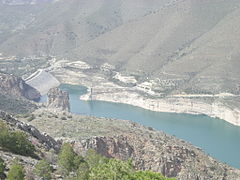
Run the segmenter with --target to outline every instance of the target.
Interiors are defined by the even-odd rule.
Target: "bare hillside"
[[[218,93],[225,92],[239,94],[240,73],[239,68],[239,36],[240,32],[239,28],[240,0],[165,0],[161,1],[155,0],[148,1],[144,0],[131,1],[125,0],[101,0],[97,1],[91,0],[61,0],[59,1],[48,1],[44,3],[27,3],[23,5],[10,5],[5,3],[1,4],[0,9],[4,9],[4,15],[0,16],[1,21],[0,38],[1,36],[0,52],[9,55],[27,56],[31,55],[46,56],[50,55],[73,60],[81,60],[98,67],[106,62],[115,66],[116,70],[124,74],[139,76],[141,80],[152,79],[158,83],[163,92],[174,93],[184,92],[189,93]],[[156,80],[158,79],[170,81],[171,85],[166,89]],[[6,20],[7,14],[15,15],[19,18],[12,22]],[[14,27],[15,30],[8,31]],[[14,9],[18,11],[13,13]]]

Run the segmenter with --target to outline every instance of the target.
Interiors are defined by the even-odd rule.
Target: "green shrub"
[[[72,171],[75,169],[74,161],[76,154],[73,150],[73,149],[69,143],[66,143],[62,145],[60,152],[58,156],[58,164],[60,167],[63,173],[63,174],[67,175]]]
[[[176,180],[173,178],[166,178],[159,173],[154,172],[150,171],[136,171],[133,166],[131,161],[123,161],[115,159],[109,159],[102,156],[92,149],[88,150],[85,157],[78,156],[73,150],[70,144],[64,144],[62,147],[58,157],[58,163],[61,168],[67,177],[64,178],[75,180],[120,180],[118,179],[125,180]],[[72,174],[74,176],[68,176],[70,172],[76,172]]]
[[[32,114],[31,116],[27,118],[27,121],[30,122],[34,120],[36,118],[35,115]]]
[[[110,159],[107,163],[101,164],[96,167],[92,168],[89,174],[89,180],[116,180],[120,179],[125,180],[174,180],[174,178],[166,178],[159,173],[154,172],[150,171],[135,171],[131,163],[131,161],[127,161],[127,162],[119,160],[114,159]]]
[[[0,121],[0,147],[2,148],[6,148],[4,147],[8,144],[7,143],[9,136],[9,132],[7,127],[5,123],[4,125],[4,123]]]
[[[35,167],[34,172],[37,176],[44,178],[46,180],[50,180],[51,178],[52,168],[48,162],[44,160],[40,160],[42,161],[39,161]]]
[[[108,159],[107,158],[102,156],[95,151],[96,150],[90,149],[89,149],[86,154],[85,159],[91,169],[98,166],[98,165],[103,164],[108,162]]]
[[[27,113],[23,115],[24,118],[28,118],[30,115],[31,114],[27,114]]]
[[[73,161],[74,167],[73,169],[75,170],[78,170],[79,166],[86,161],[84,159],[82,156],[76,155],[74,158],[74,163]]]
[[[10,168],[10,169],[7,176],[7,180],[24,180],[25,173],[23,167],[16,161],[15,161]]]
[[[85,162],[81,162],[78,167],[77,174],[77,180],[85,180],[89,179],[89,175],[90,171],[89,165]]]
[[[4,170],[5,172],[5,165],[4,161],[0,156],[0,179],[4,179],[5,175]]]
[[[134,173],[133,174],[131,178],[133,180],[170,180],[170,178],[166,178],[159,173],[154,172],[150,171],[138,171]],[[172,180],[174,180],[173,178]]]
[[[35,148],[28,139],[26,134],[22,132],[18,131],[11,131],[4,123],[0,123],[0,147],[3,149],[8,150],[16,154],[24,155],[29,156],[34,156]]]
[[[11,132],[10,135],[10,143],[8,148],[14,153],[18,154],[25,155],[29,156],[34,155],[35,148],[27,138],[27,135],[22,132],[15,131],[17,132]]]
[[[129,162],[126,162],[114,159],[110,159],[107,163],[100,164],[97,166],[91,169],[91,171],[89,174],[89,180],[115,180],[122,179],[126,180],[131,179],[131,174],[135,173],[134,172],[134,170],[132,166]]]
[[[61,117],[61,120],[67,120],[67,118],[65,117]]]

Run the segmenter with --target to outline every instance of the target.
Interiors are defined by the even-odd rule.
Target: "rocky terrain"
[[[51,137],[45,133],[40,132],[39,130],[32,126],[26,123],[19,121],[11,115],[0,110],[0,123],[5,123],[12,130],[10,131],[22,132],[26,135],[30,143],[31,142],[34,146],[36,151],[34,156],[30,155],[22,155],[18,154],[19,152],[15,153],[10,151],[8,151],[2,147],[0,147],[0,158],[2,158],[3,159],[6,166],[6,170],[10,170],[9,169],[11,165],[14,161],[18,160],[23,167],[24,167],[26,174],[27,179],[31,179],[34,177],[33,172],[34,166],[39,162],[40,158],[46,157],[50,155],[51,154],[52,159],[59,150],[62,142],[58,142]]]
[[[0,73],[0,109],[6,111],[10,113],[18,113],[22,114],[30,112],[37,108],[37,106],[32,100],[36,101],[40,99],[40,94],[37,90],[25,83],[25,81],[20,78],[13,75],[5,74]]]
[[[24,155],[17,151],[13,152],[12,153],[13,149],[7,149],[6,143],[8,141],[1,138],[4,137],[4,133],[0,132],[0,147],[1,169],[1,178],[5,179],[7,173],[8,178],[13,167],[13,163],[17,161],[19,166],[23,167],[24,179],[42,179],[46,173],[50,173],[47,179],[53,179],[60,180],[65,179],[72,178],[76,176],[76,172],[72,171],[70,175],[66,175],[63,169],[61,169],[58,158],[65,158],[64,161],[70,161],[65,157],[69,157],[69,154],[64,154],[62,149],[65,144],[62,146],[62,141],[67,142],[69,141],[61,137],[61,141],[56,141],[51,137],[45,133],[42,133],[37,129],[33,126],[22,122],[18,120],[12,116],[6,113],[1,111],[0,114],[0,121],[1,129],[7,133],[17,134],[27,138],[25,142],[23,139],[18,139],[21,142],[15,142],[18,144],[20,143],[20,146],[15,148],[21,148],[25,147],[21,143],[31,143],[27,145],[34,146],[34,154],[24,154]],[[98,157],[105,161],[110,160],[110,158],[103,157],[97,154],[93,150],[89,148],[90,152],[95,154],[81,156],[75,153],[74,152],[74,156],[79,156],[84,163],[86,163],[86,157],[92,158],[94,164],[97,165]],[[50,169],[46,169],[46,167],[40,166],[38,165],[42,162],[46,162]],[[75,145],[72,141],[66,145],[71,148]],[[128,163],[111,158],[111,160],[128,164]],[[41,170],[41,176],[37,173],[36,169]],[[86,170],[80,166],[81,173]],[[136,170],[127,172],[131,174],[136,172]],[[163,179],[167,179],[160,174],[159,175]],[[21,178],[18,176],[14,176],[13,180],[16,177]],[[62,150],[59,152],[60,145]],[[4,162],[4,166],[2,166],[2,162]],[[98,179],[106,179],[102,177]],[[11,139],[13,141],[17,139],[12,139]],[[95,177],[90,179],[96,179]],[[62,153],[64,157],[61,156]],[[6,128],[8,129],[6,132]],[[131,168],[135,168],[131,166]],[[93,174],[90,175],[93,176]]]
[[[48,96],[48,100],[47,107],[50,109],[56,109],[60,111],[65,111],[70,112],[70,111],[69,94],[67,92],[63,91],[58,88],[54,88],[50,89],[47,95]]]
[[[240,171],[218,162],[214,159],[202,152],[202,150],[172,136],[166,135],[165,133],[156,131],[154,129],[145,127],[129,121],[112,119],[100,118],[61,113],[56,114],[43,109],[39,109],[34,113],[35,119],[29,123],[42,131],[46,132],[53,137],[64,141],[68,141],[72,143],[76,152],[84,155],[89,148],[94,148],[100,153],[108,157],[112,157],[124,160],[131,158],[136,168],[145,170],[148,169],[162,173],[167,176],[172,177],[176,177],[181,180],[188,180],[192,179],[199,180],[206,180],[210,179],[217,180],[236,180],[240,178]]]
[[[19,121],[13,117],[9,114],[2,111],[0,111],[0,119],[4,121],[9,125],[15,129],[19,129],[19,130],[23,131],[33,138],[37,139],[39,145],[44,147],[47,150],[53,149],[57,152],[59,151],[60,147],[60,143],[56,141],[51,137],[48,135],[44,133],[42,133],[37,129],[35,127],[23,122]]]
[[[4,74],[0,74],[0,92],[3,93],[17,96],[18,97],[25,97],[26,99],[38,101],[40,97],[40,93],[35,89],[27,84],[20,78],[12,75]]]

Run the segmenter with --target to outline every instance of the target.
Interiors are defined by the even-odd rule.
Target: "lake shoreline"
[[[203,114],[214,118],[218,118],[236,126],[240,126],[240,110],[237,106],[231,107],[222,102],[222,97],[195,97],[197,98],[180,96],[181,97],[168,96],[161,98],[154,98],[154,96],[147,96],[148,93],[143,91],[141,93],[136,87],[123,87],[114,83],[110,81],[100,74],[87,74],[82,71],[75,72],[61,67],[52,71],[53,75],[58,79],[60,83],[70,84],[75,85],[81,85],[85,86],[89,89],[88,93],[80,97],[81,100],[97,100],[117,103],[121,103],[135,106],[149,110],[157,112],[183,113],[190,114]],[[90,89],[95,89],[92,93]]]
[[[206,115],[213,118],[217,118],[225,121],[231,124],[236,126],[240,126],[240,116],[239,118],[240,111],[234,110],[227,107],[220,103],[215,103],[209,104],[189,98],[178,98],[168,97],[160,99],[153,99],[147,98],[142,96],[137,93],[129,92],[104,93],[100,94],[92,94],[92,96],[89,92],[86,94],[81,96],[80,99],[85,101],[94,100],[104,101],[117,103],[121,103],[131,105],[155,112],[181,113],[197,115]]]

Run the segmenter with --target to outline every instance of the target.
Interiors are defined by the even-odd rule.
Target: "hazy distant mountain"
[[[59,0],[58,2],[44,4],[44,8],[36,7],[22,9],[17,11],[20,15],[13,25],[15,30],[11,29],[11,33],[6,27],[13,22],[6,20],[6,13],[13,13],[14,7],[8,7],[1,5],[0,10],[4,9],[4,20],[1,14],[0,39],[0,51],[10,55],[14,54],[23,56],[30,55],[53,55],[83,60],[91,64],[99,65],[105,62],[115,65],[119,71],[154,78],[166,79],[174,82],[173,90],[207,93],[228,92],[238,94],[240,90],[240,22],[240,0],[234,0],[138,0],[134,1],[124,0]]]

